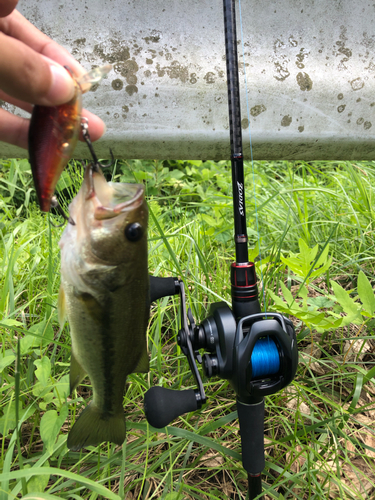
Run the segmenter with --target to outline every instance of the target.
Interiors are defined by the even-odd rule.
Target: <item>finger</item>
[[[0,109],[0,141],[6,142],[25,149],[28,149],[28,134],[30,121],[24,118],[18,117],[1,108]],[[91,140],[94,141],[98,140],[105,132],[105,124],[100,118],[84,109],[82,112],[82,116],[87,118],[89,123],[89,128]],[[81,136],[79,140],[84,140]]]
[[[24,118],[18,117],[0,108],[0,141],[6,142],[22,148],[27,149],[27,141],[29,125],[29,120]]]
[[[37,52],[44,55],[58,63],[62,66],[69,66],[77,80],[87,71],[73,58],[69,52],[40,31],[17,11],[13,11],[11,15],[4,19],[0,19],[0,31],[22,42]]]
[[[82,117],[87,118],[88,120],[88,125],[89,129],[90,137],[93,142],[99,139],[105,133],[106,129],[105,123],[96,115],[85,109],[82,109]],[[80,140],[83,141],[83,137],[81,133]]]
[[[75,86],[73,80],[67,71],[60,65],[48,60],[20,41],[15,39],[0,32],[0,45],[1,49],[0,72],[0,88],[5,92],[13,97],[27,102],[44,105],[54,105],[61,104],[68,101],[73,98],[75,91]]]
[[[0,3],[0,17],[4,17],[9,15],[15,8],[18,2],[18,0],[2,0]]]
[[[31,114],[33,107],[30,103],[27,103],[21,100],[14,98],[8,94],[7,94],[1,90],[0,91],[0,100],[5,101],[5,102],[15,106]]]

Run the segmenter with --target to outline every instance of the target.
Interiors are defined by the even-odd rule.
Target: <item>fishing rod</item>
[[[223,0],[230,135],[234,222],[235,261],[230,265],[232,309],[224,301],[211,304],[208,317],[197,326],[190,309],[186,305],[184,282],[175,278],[150,277],[150,297],[152,301],[165,296],[180,295],[181,318],[177,341],[187,359],[197,385],[195,390],[173,390],[156,386],[150,388],[145,394],[144,407],[147,420],[154,428],[163,428],[180,415],[199,409],[207,400],[197,363],[201,364],[206,378],[216,376],[229,381],[235,392],[240,430],[243,466],[248,476],[248,500],[263,498],[261,476],[265,465],[264,450],[264,397],[283,389],[292,381],[297,370],[298,356],[295,330],[291,321],[279,313],[261,311],[259,300],[255,264],[248,261],[248,246],[246,214],[238,65],[235,5],[235,0]],[[202,356],[200,349],[205,351]]]

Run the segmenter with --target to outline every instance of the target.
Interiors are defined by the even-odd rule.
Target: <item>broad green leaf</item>
[[[253,249],[249,249],[249,258],[248,256],[249,262],[254,262],[256,258],[259,254],[260,253],[259,249],[259,245],[261,241],[260,239],[260,242],[258,241]],[[263,262],[263,259],[262,260]]]
[[[62,190],[73,185],[73,183],[70,175],[69,175],[67,171],[63,171],[59,179],[57,184],[56,189],[58,191]]]
[[[292,303],[294,299],[292,294],[288,288],[286,287],[284,283],[280,282],[281,290],[282,288],[282,293],[288,305],[292,304]]]
[[[39,382],[39,381],[35,383],[32,389],[32,392],[35,397],[40,398],[44,398],[44,400],[48,402],[48,398],[50,398],[50,402],[53,398],[53,393],[51,392],[53,388],[53,384],[51,379],[51,383],[50,383],[45,386]],[[50,393],[50,396],[47,395]]]
[[[178,492],[172,492],[167,494],[164,500],[179,500],[180,496],[180,493]]]
[[[134,176],[138,182],[145,180],[150,177],[150,174],[148,172],[142,171],[138,171],[133,173]]]
[[[66,404],[61,408],[60,415],[54,410],[50,410],[45,413],[42,418],[40,424],[40,434],[47,451],[52,454],[55,442],[58,435],[62,426],[66,419],[68,414],[68,408]]]
[[[324,312],[318,313],[315,311],[310,311],[312,312],[306,311],[302,311],[298,313],[297,312],[299,318],[303,320],[306,324],[314,325],[318,325],[322,323],[322,322],[325,318]]]
[[[32,348],[37,346],[40,345],[40,340],[39,342],[38,338],[33,335],[29,334],[24,336],[21,340],[21,354],[22,356],[29,353],[29,352]]]
[[[50,476],[48,475],[41,475],[35,474],[27,483],[27,490],[29,494],[36,493],[43,493],[47,486],[49,481]],[[46,466],[50,466],[47,460],[46,462]],[[38,499],[38,496],[33,497]]]
[[[34,364],[36,367],[35,375],[43,387],[44,387],[48,384],[50,375],[51,373],[51,365],[50,361],[48,357],[44,356],[43,358],[34,361]]]
[[[302,298],[306,303],[308,296],[308,291],[306,286],[304,285],[303,284],[300,288],[299,293],[298,291],[298,296]]]
[[[324,296],[318,296],[314,297],[308,297],[307,299],[307,303],[318,308],[328,309],[334,306],[334,302],[328,298]]]
[[[318,252],[319,246],[317,245],[313,248],[309,248],[308,246],[302,238],[300,238],[299,241],[300,254],[294,254],[291,252],[289,257],[281,257],[282,262],[295,274],[308,282],[312,279],[325,273],[332,263],[332,258],[328,256],[329,245],[326,246],[317,260],[315,264],[314,263]],[[314,269],[311,268],[314,264]]]
[[[358,277],[358,294],[361,301],[365,310],[370,316],[374,316],[375,306],[375,295],[371,285],[368,279],[362,271],[360,271]]]
[[[3,357],[2,358],[0,354],[0,373],[8,366],[12,364],[14,362],[15,358],[15,354],[11,354]]]
[[[169,174],[170,178],[175,179],[180,179],[184,177],[185,177],[185,173],[179,170],[175,170],[177,169],[170,171]]]
[[[16,408],[15,401],[13,400],[5,407],[3,415],[0,419],[0,432],[3,436],[7,436],[9,432],[13,430],[16,426]],[[20,406],[19,411],[19,420],[21,420],[27,409],[22,409]],[[30,416],[34,413],[35,409],[31,411],[33,412],[28,415]]]
[[[203,219],[209,226],[214,227],[215,227],[221,224],[221,222],[211,216],[207,214],[201,214],[202,221]]]
[[[22,328],[24,327],[23,323],[20,322],[14,319],[8,318],[6,319],[2,319],[0,323],[0,326],[7,327],[18,327]]]
[[[360,317],[359,311],[360,313],[361,306],[352,299],[349,295],[339,284],[334,281],[331,281],[331,285],[333,289],[335,296],[337,302],[342,306],[343,310],[350,318],[350,322],[353,322]]]
[[[69,396],[70,390],[70,380],[69,382],[70,377],[69,374],[62,376],[61,379],[56,382],[55,381],[53,392],[55,397],[65,401],[66,397]]]
[[[327,245],[322,252],[317,261],[315,264],[315,269],[311,272],[310,277],[312,279],[325,273],[328,269],[332,263],[332,257],[328,256],[329,246],[330,245]]]
[[[267,290],[268,296],[269,294],[275,303],[276,307],[287,308],[288,310],[287,303],[284,301],[277,295],[271,290]]]
[[[343,320],[341,317],[337,318],[335,316],[331,315],[329,311],[308,310],[306,306],[296,301],[290,306],[273,292],[269,290],[267,292],[275,302],[275,309],[282,313],[290,314],[303,321],[307,326],[315,328],[321,332],[332,329],[338,328],[341,324]],[[286,288],[285,285],[281,286]]]
[[[53,339],[53,329],[50,323],[49,323],[45,320],[33,325],[29,328],[29,332],[35,336],[38,339],[39,343],[42,342],[42,346],[44,347],[48,345]]]
[[[202,235],[205,234],[203,235],[209,236],[213,236],[215,233],[215,229],[213,227],[209,227],[209,228],[203,231],[202,229],[201,233]]]
[[[342,318],[342,321],[340,326],[344,327],[352,324],[356,324],[359,325],[363,323],[363,317],[358,313],[354,314],[353,312],[353,314],[349,314],[346,316]]]
[[[300,238],[299,238],[298,242],[300,251],[300,255],[303,256],[306,261],[311,264],[315,258],[317,254],[318,250],[318,245],[317,245],[311,249],[307,244],[304,239]]]
[[[39,401],[39,406],[42,411],[46,411],[47,409],[48,404],[50,404],[53,400],[53,393],[51,392],[47,392],[51,390],[51,386],[48,386],[45,391],[45,393],[40,397],[43,397],[43,401]]]
[[[315,259],[318,252],[318,244],[313,248],[309,248],[305,241],[300,237],[299,242],[300,254],[296,255],[297,265],[296,269],[298,275],[304,278],[307,276]]]

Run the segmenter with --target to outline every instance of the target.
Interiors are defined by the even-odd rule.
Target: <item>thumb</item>
[[[15,8],[18,2],[18,0],[4,0],[0,1],[0,17],[5,17],[9,15]]]
[[[39,54],[29,47],[20,41],[4,34],[0,32],[0,46],[2,52],[0,62],[0,89],[15,98],[32,104],[47,105],[57,105],[67,102],[74,97],[75,90],[75,84],[69,73],[62,66],[46,57]]]

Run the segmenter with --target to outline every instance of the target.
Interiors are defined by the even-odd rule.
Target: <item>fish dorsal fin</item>
[[[136,367],[133,371],[133,373],[145,373],[149,372],[149,358],[148,354],[147,349],[143,349],[141,357]]]
[[[73,350],[72,348],[71,354],[70,375],[70,395],[73,392],[86,375],[86,373],[78,362],[74,354]]]
[[[66,316],[66,302],[65,293],[63,288],[61,284],[60,287],[58,297],[58,319],[61,330],[62,329],[64,325]]]

